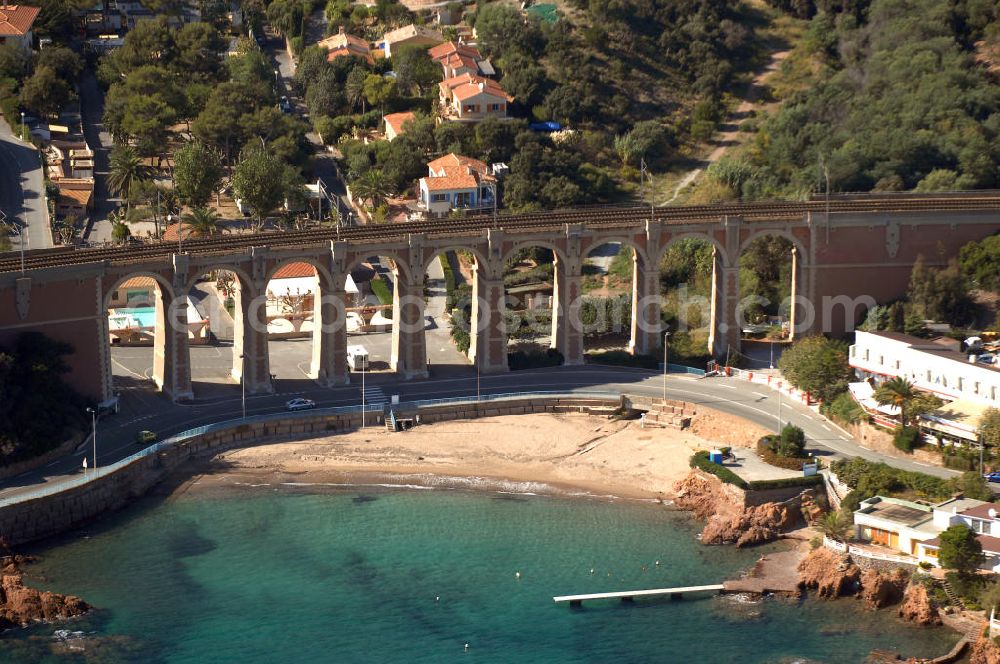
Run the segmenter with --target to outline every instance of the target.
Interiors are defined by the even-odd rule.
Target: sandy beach
[[[603,417],[580,414],[542,414],[459,420],[418,426],[406,432],[389,432],[382,426],[304,441],[268,444],[223,452],[212,459],[195,483],[203,486],[224,483],[377,483],[503,489],[528,492],[570,492],[638,499],[667,498],[673,483],[689,471],[688,461],[692,452],[721,444],[693,433],[744,431],[749,438],[758,434],[748,430],[741,421],[725,422],[714,413],[688,431],[640,426],[640,421],[610,421]]]

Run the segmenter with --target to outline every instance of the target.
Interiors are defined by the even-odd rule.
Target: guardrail
[[[839,542],[828,537],[824,536],[823,542],[824,546],[832,550],[869,559],[908,564],[909,565],[917,565],[917,560],[913,557],[880,553],[869,550],[862,547],[851,545],[847,543]]]
[[[96,469],[87,470],[85,474],[71,477],[0,499],[0,508],[26,501],[52,495],[87,484],[113,473],[143,458],[160,452],[170,447],[204,434],[236,426],[264,422],[272,422],[284,420],[304,420],[326,415],[362,413],[362,405],[310,409],[303,411],[256,415],[243,418],[236,418],[205,425],[180,432],[113,463]],[[364,405],[364,412],[382,414],[388,407],[399,410],[467,403],[484,403],[531,398],[584,398],[619,399],[621,395],[615,392],[593,391],[566,392],[558,391],[541,391],[537,392],[518,392],[410,401],[393,404],[376,405],[368,404]]]

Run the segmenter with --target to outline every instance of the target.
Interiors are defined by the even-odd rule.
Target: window
[[[432,202],[444,202],[448,201],[448,194],[432,194],[431,198]]]
[[[865,349],[864,356],[864,360],[867,361],[870,359],[870,351],[867,349]]]
[[[879,357],[879,364],[880,366],[885,364],[884,361],[884,357],[885,356],[881,355]]]
[[[119,291],[116,290],[112,292],[111,299],[113,300],[117,300],[119,297]]]
[[[900,369],[900,362],[901,361],[897,360],[895,362],[895,369],[898,370]]]

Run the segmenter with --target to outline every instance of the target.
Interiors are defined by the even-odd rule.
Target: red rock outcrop
[[[702,532],[701,539],[702,544],[722,544],[734,542],[738,548],[774,541],[783,530],[787,530],[794,524],[795,516],[786,506],[775,503],[767,503],[759,506],[746,508],[736,516],[712,515]]]
[[[24,586],[20,574],[0,576],[0,626],[9,627],[13,626],[24,627],[31,623],[41,621],[50,622],[67,619],[87,612],[90,607],[82,600],[76,597],[38,590]]]
[[[969,657],[970,664],[1000,664],[1000,648],[990,639],[985,637],[981,637],[972,644]]]
[[[922,625],[940,625],[942,621],[937,609],[932,603],[925,587],[917,582],[906,587],[901,605],[898,610],[898,615],[905,620]]]
[[[908,580],[908,576],[904,570],[897,569],[890,573],[880,572],[873,569],[868,569],[863,572],[860,580],[862,588],[860,597],[865,603],[867,607],[876,609],[899,603],[902,599]]]
[[[797,520],[797,513],[786,506],[775,503],[769,503],[743,509],[742,499],[726,490],[726,486],[714,477],[708,477],[692,472],[674,485],[675,506],[692,511],[697,518],[708,520],[700,537],[703,544],[718,544],[735,543],[738,548],[773,541],[781,532],[790,528]]]
[[[720,513],[733,514],[737,513],[743,508],[725,490],[723,484],[718,479],[707,477],[693,471],[676,483],[673,488],[675,505],[682,509],[692,511],[697,519],[705,519]]]
[[[805,588],[815,588],[820,597],[833,598],[845,595],[852,595],[856,593],[861,579],[861,570],[851,562],[848,556],[833,551],[824,547],[819,547],[809,552],[798,566],[800,585]]]

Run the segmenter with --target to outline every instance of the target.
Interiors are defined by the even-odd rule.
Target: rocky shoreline
[[[37,622],[55,623],[87,613],[92,607],[78,597],[45,591],[41,591],[24,585],[21,567],[35,561],[32,556],[8,555],[0,558],[0,630],[27,627]]]

